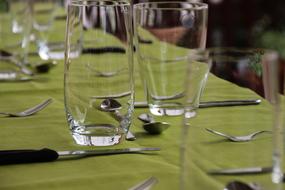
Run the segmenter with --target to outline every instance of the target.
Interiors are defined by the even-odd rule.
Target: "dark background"
[[[208,3],[209,7],[208,28],[207,47],[251,47],[266,48],[278,50],[281,55],[285,58],[285,0],[209,0],[205,0],[202,2]],[[133,3],[152,1],[153,0],[133,0]]]

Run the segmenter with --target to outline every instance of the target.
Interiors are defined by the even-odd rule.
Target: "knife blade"
[[[212,170],[208,172],[208,174],[213,175],[238,175],[255,174],[259,174],[268,173],[272,172],[272,167],[249,167],[247,168],[240,168],[224,169]]]
[[[261,103],[261,100],[259,99],[252,99],[248,100],[232,100],[218,101],[214,101],[200,102],[199,107],[200,108],[220,107],[233,106],[251,105],[257,105]],[[148,108],[148,106],[147,102],[134,102],[134,107],[137,108]]]
[[[27,163],[42,162],[49,162],[57,160],[61,158],[68,157],[77,157],[79,158],[91,156],[108,155],[116,154],[137,153],[141,153],[145,151],[159,151],[160,149],[161,148],[151,147],[138,147],[140,148],[136,148],[114,149],[109,149],[87,150],[76,150],[60,151],[56,151],[51,149],[45,148],[38,150],[4,150],[0,151],[0,165],[13,164]]]

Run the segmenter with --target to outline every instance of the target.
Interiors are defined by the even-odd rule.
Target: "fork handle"
[[[53,150],[45,148],[38,150],[4,150],[0,151],[0,165],[15,164],[25,163],[42,162],[47,162],[56,160],[59,156],[57,152]]]

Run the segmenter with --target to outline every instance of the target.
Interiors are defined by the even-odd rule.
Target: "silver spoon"
[[[143,125],[144,130],[145,130],[150,134],[156,135],[160,134],[170,126],[170,124],[165,122],[156,122],[153,117],[149,114],[144,113],[138,116],[139,121],[140,120],[145,123]]]
[[[29,75],[33,75],[35,73],[33,72],[40,73],[44,73],[48,72],[51,68],[57,64],[57,62],[55,61],[50,61],[39,63],[38,63],[34,65],[27,63],[28,64],[23,64],[18,61],[13,54],[9,52],[4,50],[0,50],[0,59],[7,60],[11,61],[13,63],[17,66],[21,68],[21,71],[25,74]],[[29,65],[29,67],[25,66],[28,65]]]
[[[113,99],[105,99],[100,105],[100,109],[103,111],[110,112],[115,119],[120,122],[123,120],[123,116],[121,115],[119,111],[122,107],[122,105],[117,101]],[[134,134],[129,130],[128,131],[126,135],[126,140],[132,141],[136,140],[136,138]]]
[[[13,63],[22,70],[20,71],[23,72],[23,73],[28,75],[32,75],[34,74],[32,70],[25,65],[20,62],[17,59],[13,54],[4,50],[0,50],[0,59],[5,60],[7,60]]]
[[[225,190],[260,190],[262,189],[258,184],[252,183],[247,184],[247,183],[239,181],[232,181],[228,183],[224,189]]]
[[[271,132],[272,131],[268,131],[264,130],[255,132],[248,135],[240,136],[234,136],[222,133],[208,128],[206,128],[207,131],[214,134],[224,137],[233,142],[243,142],[250,141],[254,139],[256,135],[267,132]]]
[[[4,115],[12,117],[24,117],[32,115],[42,110],[43,109],[52,102],[52,101],[51,97],[50,99],[46,100],[43,102],[33,107],[23,111],[19,112],[12,113],[10,112],[0,112],[1,115]]]
[[[36,65],[31,65],[31,66],[36,73],[45,73],[49,72],[49,70],[55,66],[56,64],[57,66],[57,62],[55,61],[46,61],[48,62],[43,62],[35,64]]]

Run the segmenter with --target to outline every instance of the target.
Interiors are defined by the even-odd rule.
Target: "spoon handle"
[[[272,167],[250,167],[248,168],[242,168],[224,169],[212,170],[208,172],[208,174],[215,175],[240,175],[251,174],[255,174],[268,173],[272,171]]]

